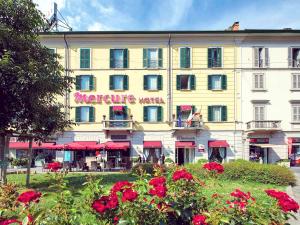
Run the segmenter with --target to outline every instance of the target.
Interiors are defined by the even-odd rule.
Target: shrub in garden
[[[131,172],[136,175],[142,175],[142,173],[146,173],[152,175],[154,175],[155,171],[155,168],[158,167],[162,168],[163,170],[167,170],[166,169],[165,165],[161,165],[150,163],[139,163],[132,167]]]

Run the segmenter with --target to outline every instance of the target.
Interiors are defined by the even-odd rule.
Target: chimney
[[[238,31],[239,29],[239,22],[234,22],[232,26],[231,25],[231,30],[234,31]]]

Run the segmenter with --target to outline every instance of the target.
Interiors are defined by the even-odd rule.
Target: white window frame
[[[122,47],[118,48],[117,47],[115,48],[111,48],[109,49],[116,50],[122,50],[122,54],[123,60],[122,59],[123,63],[122,62],[123,66],[121,67],[109,68],[112,69],[124,69],[124,50],[127,48],[120,48]],[[110,51],[109,53],[109,58],[110,56]]]
[[[113,77],[113,90],[116,91],[124,91],[125,90],[124,85],[125,76],[120,74],[115,74],[117,75],[112,75]],[[114,85],[115,83],[115,78],[119,76],[120,77],[122,77],[123,81],[123,88],[121,89],[115,89]]]
[[[152,77],[156,77],[156,89],[149,89],[148,87],[147,91],[157,91],[158,89],[159,84],[158,83],[158,78],[159,74],[148,74],[146,75],[147,83],[148,86],[148,80],[149,76]]]
[[[151,122],[149,123],[153,122],[151,123],[156,122],[158,122],[158,106],[149,106],[147,111],[148,115],[147,114],[148,120],[147,122]],[[149,108],[153,108],[154,109],[155,107],[156,111],[156,120],[152,121],[150,121],[149,114]]]
[[[253,73],[253,77],[252,82],[253,82],[252,89],[255,91],[262,91],[266,90],[266,77],[265,73]],[[255,76],[258,75],[263,75],[263,87],[261,88],[256,88],[255,85]]]
[[[212,121],[209,122],[225,122],[223,121],[222,120],[222,114],[223,114],[222,110],[222,106],[220,105],[212,105]],[[219,108],[220,112],[220,120],[216,120],[214,117],[213,110],[215,108]]]
[[[300,123],[300,112],[299,113],[298,118],[299,116],[299,120],[296,120],[295,122],[294,117],[294,107],[297,107],[299,112],[300,110],[300,103],[296,104],[292,104],[291,107],[291,119],[292,123]]]
[[[149,47],[145,49],[147,49],[147,54],[148,54],[149,51],[148,50],[151,49],[155,49],[156,50],[157,60],[157,66],[155,67],[150,67],[150,63],[149,65],[147,61],[148,67],[146,68],[151,69],[155,69],[159,68],[159,52],[158,54],[159,50],[159,47]],[[147,56],[147,60],[149,60],[148,56]]]
[[[90,107],[88,106],[80,106],[80,122],[85,123],[86,123],[90,121],[90,114],[89,116],[90,112]],[[82,114],[82,109],[84,108],[88,108],[88,120],[86,121],[82,121],[81,117],[82,118],[81,116]]]
[[[221,56],[222,54],[221,61],[221,67],[212,67],[208,69],[212,69],[219,68],[224,68],[224,48],[221,46],[210,46],[212,47],[208,47],[208,49],[215,48],[221,48]],[[207,54],[207,59],[208,57],[208,52]],[[208,68],[208,64],[207,67]]]
[[[186,46],[184,47],[179,47],[179,51],[178,64],[179,66],[177,67],[184,70],[188,69],[192,69],[193,65],[192,67],[192,60],[193,62],[192,57],[193,57],[192,54],[192,47]],[[190,50],[190,67],[188,68],[181,68],[180,61],[181,63],[181,56],[180,52],[182,48],[189,48]]]
[[[191,88],[185,88],[187,89],[181,88],[181,78],[180,81],[180,90],[183,91],[187,91],[192,90],[191,85],[191,76],[194,74],[180,74],[180,76],[188,76],[188,82],[187,86]]]
[[[253,104],[253,120],[256,121],[255,114],[255,108],[258,107],[263,107],[264,109],[264,119],[262,121],[268,120],[267,119],[267,109],[266,104]]]
[[[79,69],[82,70],[88,70],[92,69],[92,48],[79,48]],[[82,49],[90,49],[90,64],[89,68],[80,68],[80,50]]]
[[[300,84],[300,77],[300,73],[292,73],[291,76],[291,90],[299,90],[300,92],[300,85],[298,87],[294,87],[294,76],[297,76],[297,82],[295,82]]]
[[[49,49],[53,49],[55,54],[57,54],[57,48],[50,48],[49,46]]]
[[[222,78],[222,74],[210,74],[212,75],[208,75],[214,77],[215,76],[216,78],[216,76],[220,77],[221,81],[220,80],[221,83],[220,88],[213,88],[213,79],[211,80],[212,82],[211,86],[211,90],[216,91],[223,90],[222,87],[222,83],[223,79]]]

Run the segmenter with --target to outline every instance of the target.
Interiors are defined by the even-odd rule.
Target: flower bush
[[[209,163],[205,163],[203,166],[203,168],[209,171],[212,171],[218,174],[222,174],[224,172],[224,168],[223,165],[216,162],[207,162]]]

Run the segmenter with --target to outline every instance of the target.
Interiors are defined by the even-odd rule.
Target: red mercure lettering
[[[90,103],[88,102],[88,98],[86,94],[83,94],[82,97],[83,97],[83,101],[86,103]]]
[[[160,103],[160,98],[158,97],[155,98],[155,103],[158,104]]]
[[[121,95],[121,103],[126,103],[126,101],[127,95]]]
[[[88,99],[89,103],[94,103],[96,100],[96,96],[94,95],[89,95]]]
[[[144,98],[139,98],[139,103],[142,104],[144,103]]]
[[[110,104],[111,103],[109,98],[111,97],[109,95],[105,95],[104,94],[103,99],[106,104]]]
[[[136,100],[134,96],[132,95],[128,95],[128,102],[131,103],[135,103],[135,99]]]
[[[150,101],[153,105],[155,102],[155,98],[151,97],[150,100]]]
[[[150,100],[147,96],[145,99],[144,97],[144,102],[147,104],[151,103],[150,102]]]
[[[111,99],[113,103],[120,103],[120,95],[111,95]]]
[[[76,104],[77,103],[81,103],[83,101],[82,94],[81,94],[78,92],[77,91],[74,95]]]
[[[97,95],[97,103],[102,103],[102,95]]]
[[[164,98],[160,98],[160,103],[163,104],[165,103],[163,99]]]

